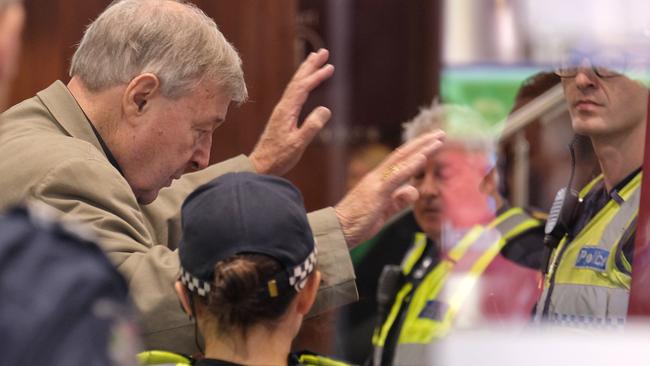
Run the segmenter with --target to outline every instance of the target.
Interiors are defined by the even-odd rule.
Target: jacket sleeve
[[[178,256],[175,249],[180,238],[180,206],[185,197],[198,186],[219,175],[229,171],[250,170],[250,164],[245,157],[237,157],[199,172],[188,175],[161,193],[159,199],[147,206],[139,206],[128,184],[107,161],[99,159],[69,159],[51,168],[41,181],[30,190],[30,198],[43,202],[59,211],[65,220],[79,222],[90,226],[102,247],[124,276],[129,284],[132,299],[139,316],[145,347],[170,350],[188,354],[195,353],[194,329],[188,318],[182,311],[173,289],[173,284],[179,273]],[[319,259],[325,279],[315,309],[324,309],[356,300],[354,276],[344,239],[335,216],[326,210],[310,215],[310,221],[319,245]]]

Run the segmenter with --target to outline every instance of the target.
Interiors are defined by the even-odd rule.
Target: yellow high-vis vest
[[[537,306],[536,321],[544,321],[549,324],[572,327],[618,327],[623,325],[626,319],[631,281],[631,265],[622,253],[622,238],[634,230],[640,202],[640,190],[642,174],[640,172],[619,191],[617,199],[610,198],[607,203],[569,243],[566,234],[552,254],[548,270],[544,283],[544,290]],[[579,194],[583,199],[603,177],[600,176],[588,184]]]
[[[412,282],[406,282],[395,295],[392,306],[382,325],[376,329],[373,338],[374,353],[373,358],[373,365],[381,365],[388,334],[396,321],[405,300],[409,300],[393,355],[392,365],[411,365],[422,363],[426,353],[427,345],[446,335],[452,327],[458,312],[482,274],[508,241],[510,239],[542,224],[539,220],[533,218],[521,208],[511,208],[499,216],[486,227],[478,226],[471,229],[454,247],[419,283],[414,290]],[[426,236],[422,233],[416,233],[413,245],[403,261],[401,268],[403,276],[408,276],[425,252]],[[470,265],[470,270],[457,285],[442,291],[446,281],[457,263],[471,250],[481,252]],[[383,360],[385,364],[390,360]]]

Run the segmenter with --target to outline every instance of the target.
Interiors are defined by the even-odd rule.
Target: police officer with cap
[[[295,365],[314,364],[345,365],[339,362],[309,353],[290,353],[291,342],[298,332],[303,318],[310,309],[319,286],[320,274],[316,268],[316,250],[300,192],[290,183],[281,178],[250,173],[231,173],[218,178],[199,188],[188,197],[182,208],[183,239],[179,246],[181,274],[175,288],[186,312],[196,319],[196,324],[205,342],[205,357],[194,364],[201,366],[226,365]]]

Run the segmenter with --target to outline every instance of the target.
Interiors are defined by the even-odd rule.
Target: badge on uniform
[[[609,251],[596,247],[583,247],[580,251],[577,258],[575,265],[576,268],[581,268],[592,269],[598,271],[604,271],[606,267],[607,260],[610,253]]]

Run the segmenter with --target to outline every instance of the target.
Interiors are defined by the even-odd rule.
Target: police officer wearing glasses
[[[555,205],[559,220],[549,220],[547,240],[551,253],[545,277],[543,294],[537,305],[536,320],[567,327],[617,327],[625,322],[630,292],[633,250],[640,195],[648,90],[640,83],[623,74],[625,68],[631,66],[629,60],[598,56],[574,55],[570,62],[555,71],[561,78],[571,117],[573,130],[577,133],[589,137],[603,173],[584,187],[568,187],[566,197],[573,195],[574,199],[566,199],[567,203]]]

